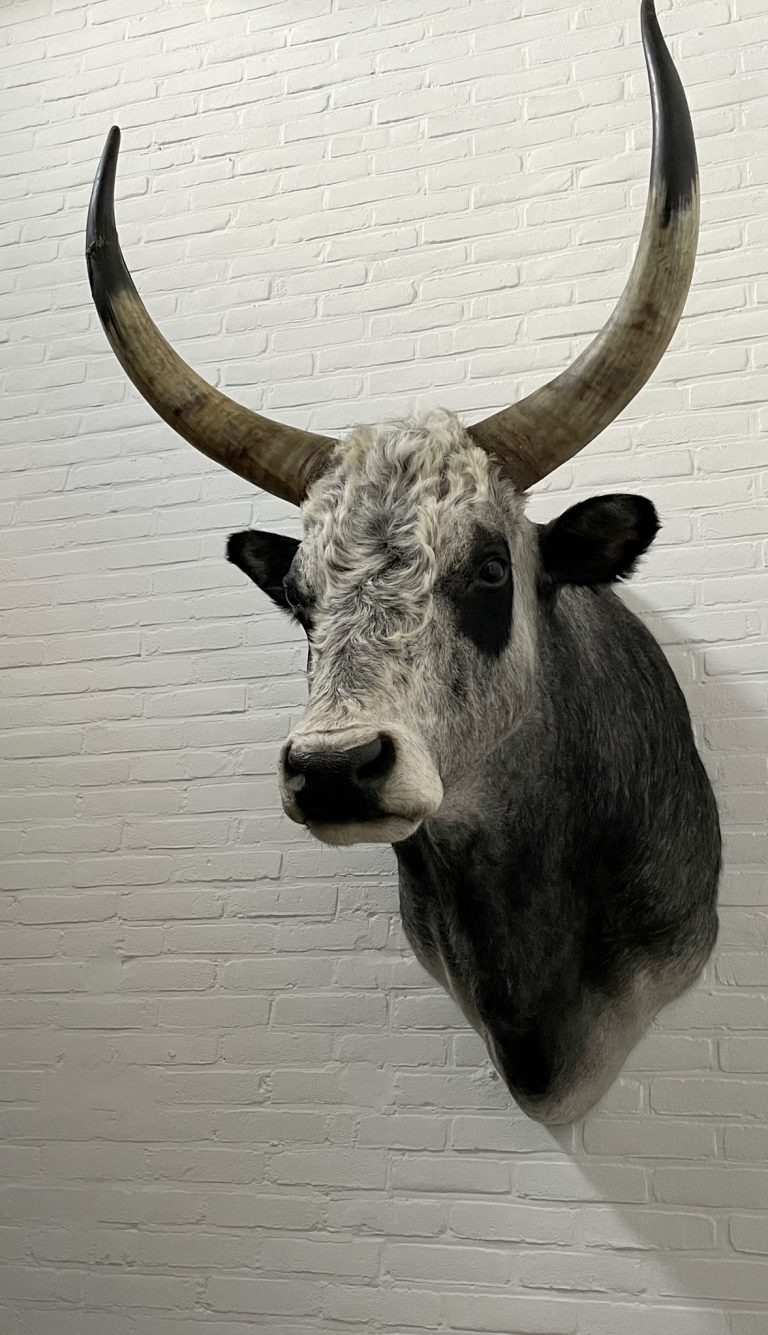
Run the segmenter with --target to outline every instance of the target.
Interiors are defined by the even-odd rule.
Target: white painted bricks
[[[341,1332],[561,1335],[764,1335],[768,1328],[768,923],[766,891],[767,526],[768,242],[768,14],[762,0],[659,0],[660,17],[690,92],[702,163],[703,245],[686,317],[661,368],[618,423],[530,501],[539,519],[594,491],[640,490],[657,502],[665,527],[626,598],[659,636],[686,692],[723,813],[727,845],[720,950],[697,990],[661,1016],[600,1108],[582,1125],[551,1135],[512,1110],[475,1037],[410,958],[399,924],[391,853],[312,847],[281,816],[273,770],[278,745],[304,701],[301,639],[222,558],[226,533],[252,522],[297,533],[296,515],[209,464],[159,424],[123,378],[91,310],[82,251],[89,186],[108,125],[123,126],[117,221],[136,280],[164,331],[201,371],[251,405],[325,432],[439,403],[479,417],[561,369],[605,318],[624,281],[642,218],[650,129],[636,0],[281,0],[17,0],[0,14],[3,122],[0,569],[0,738],[2,933],[2,1328],[9,1335],[330,1335]]]

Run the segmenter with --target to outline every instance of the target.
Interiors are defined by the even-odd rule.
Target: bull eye
[[[475,645],[480,652],[493,658],[499,657],[509,644],[512,627],[513,595],[513,569],[504,532],[491,532],[478,524],[464,563],[441,576],[436,583],[436,592],[452,609],[458,631]]]
[[[305,631],[309,632],[311,625],[311,612],[310,608],[303,598],[292,577],[288,574],[283,581],[283,588],[286,601],[294,620],[300,624]]]
[[[487,587],[500,587],[506,582],[509,572],[509,563],[499,557],[494,557],[485,561],[478,572],[478,582]]]

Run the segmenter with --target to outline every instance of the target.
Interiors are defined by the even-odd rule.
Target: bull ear
[[[227,544],[227,559],[237,566],[282,608],[289,609],[283,582],[290,568],[300,543],[296,539],[261,531],[247,530],[230,535]]]
[[[561,584],[594,585],[610,583],[630,576],[638,559],[649,547],[660,526],[655,507],[647,498],[626,494],[617,494],[590,499],[573,506],[542,529],[539,540],[542,564],[545,572],[553,582]]]

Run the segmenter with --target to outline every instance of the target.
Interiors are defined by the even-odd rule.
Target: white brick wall
[[[764,1335],[768,1328],[768,921],[765,783],[768,691],[766,528],[768,389],[768,11],[759,0],[659,0],[689,90],[701,149],[704,218],[700,259],[685,321],[654,380],[609,432],[531,501],[539,518],[594,490],[640,489],[657,502],[665,527],[628,599],[658,634],[686,691],[721,805],[728,843],[720,951],[698,989],[661,1017],[606,1101],[584,1124],[551,1135],[516,1113],[452,1003],[425,980],[402,939],[390,851],[312,847],[281,817],[273,771],[276,747],[304,700],[302,640],[222,558],[225,534],[252,522],[296,532],[296,517],[180,443],[128,386],[91,311],[83,261],[84,211],[105,132],[114,119],[125,129],[118,207],[122,238],[138,283],[166,333],[199,369],[249,404],[324,431],[438,402],[480,416],[557,372],[604,319],[623,284],[643,213],[650,116],[633,0],[14,0],[1,10],[3,333],[0,748],[3,995],[0,1004],[3,1331],[10,1335],[316,1335],[320,1332],[516,1332],[528,1335]]]

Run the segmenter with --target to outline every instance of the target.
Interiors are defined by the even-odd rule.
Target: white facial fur
[[[302,509],[305,536],[292,571],[298,585],[312,600],[310,699],[307,714],[285,745],[329,750],[363,744],[382,732],[394,737],[398,760],[379,797],[389,817],[373,825],[318,827],[312,831],[326,842],[391,842],[406,837],[426,818],[436,814],[461,778],[468,778],[532,706],[535,660],[536,537],[534,527],[524,518],[522,498],[484,452],[473,444],[453,413],[434,410],[421,420],[355,429],[338,447],[330,469],[312,489]],[[478,526],[504,535],[510,550],[514,583],[512,626],[507,647],[497,658],[484,655],[458,627],[438,584],[467,560]],[[283,780],[283,801],[289,816],[301,820],[289,785]]]

